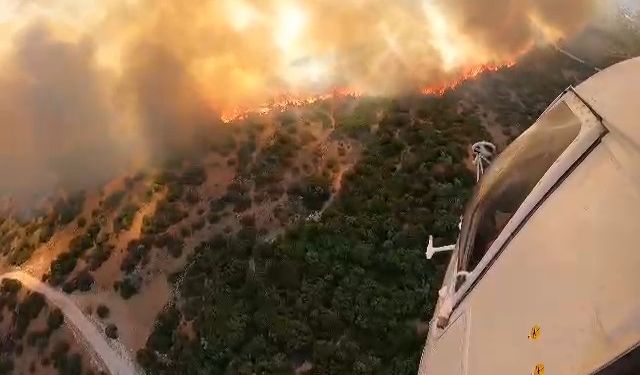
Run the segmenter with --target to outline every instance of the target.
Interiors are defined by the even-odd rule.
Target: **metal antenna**
[[[456,245],[455,244],[439,247],[434,247],[433,244],[433,236],[431,235],[430,234],[426,252],[425,254],[427,259],[431,259],[435,253],[455,250]]]
[[[490,165],[496,152],[496,146],[488,141],[481,141],[472,145],[472,151],[474,155],[473,163],[476,167],[476,181],[478,182],[480,178],[484,173],[484,169]]]

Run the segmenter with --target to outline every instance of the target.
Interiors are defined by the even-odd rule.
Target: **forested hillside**
[[[201,244],[177,282],[178,295],[161,314],[145,348],[138,352],[138,360],[153,373],[223,374],[286,373],[305,370],[315,374],[415,374],[447,256],[428,262],[423,255],[429,233],[442,243],[455,242],[459,217],[475,183],[468,152],[471,143],[492,138],[502,147],[528,126],[563,89],[588,77],[593,71],[563,57],[551,48],[530,53],[515,67],[485,74],[440,97],[411,97],[375,102],[369,110],[378,113],[377,120],[356,110],[337,121],[334,137],[350,137],[362,143],[364,151],[356,166],[344,177],[339,194],[322,214],[308,217],[271,242],[263,241],[250,221],[235,235],[216,234]],[[305,109],[296,112],[299,123],[305,124]],[[325,200],[329,195],[312,194],[314,200]]]
[[[487,137],[477,118],[456,113],[455,100],[420,98],[391,102],[357,166],[345,179],[339,196],[318,221],[308,220],[292,229],[272,243],[260,242],[254,226],[246,225],[234,238],[218,234],[201,246],[181,285],[181,302],[161,315],[158,327],[139,356],[140,361],[151,368],[171,373],[180,369],[192,373],[239,373],[284,372],[297,362],[312,361],[316,373],[355,373],[377,371],[384,373],[409,373],[417,364],[420,344],[418,332],[431,311],[441,268],[424,261],[424,246],[429,233],[450,241],[455,239],[458,217],[474,182],[472,175],[465,166],[466,144]],[[193,331],[201,335],[200,340],[191,340],[178,326],[182,320],[191,322]],[[168,353],[170,361],[164,366],[154,353]]]

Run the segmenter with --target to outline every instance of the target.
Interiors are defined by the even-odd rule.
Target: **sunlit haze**
[[[0,164],[19,165],[31,175],[17,177],[13,185],[32,185],[34,180],[55,182],[49,163],[70,149],[75,151],[80,138],[89,148],[110,150],[100,171],[108,171],[125,161],[143,160],[180,143],[197,128],[232,119],[275,102],[308,101],[338,92],[354,95],[392,95],[408,92],[436,93],[484,70],[509,65],[534,45],[570,35],[580,30],[593,15],[596,0],[570,0],[557,7],[554,2],[538,0],[517,1],[365,0],[294,1],[290,0],[164,0],[60,0],[38,1],[3,0],[0,4],[0,81],[5,124],[0,130],[0,142],[17,139],[5,148],[7,155]],[[56,149],[43,148],[43,144],[59,143]]]
[[[159,3],[142,0],[75,1],[55,0],[45,2],[8,0],[0,5],[4,50],[37,23],[56,39],[74,43],[84,39],[92,44],[94,60],[117,77],[128,65],[126,54],[135,53],[135,45],[141,43],[153,44],[171,53],[194,78],[199,89],[216,110],[223,111],[239,106],[249,106],[266,102],[270,96],[287,92],[304,94],[324,92],[333,87],[350,87],[377,94],[385,94],[417,88],[451,78],[451,74],[471,66],[508,61],[528,47],[538,33],[555,30],[555,38],[574,31],[587,19],[589,1],[573,0],[575,16],[559,23],[549,15],[546,2],[530,1],[513,7],[512,1],[493,2],[487,12],[506,12],[502,21],[520,40],[510,41],[510,36],[495,37],[490,30],[473,30],[483,23],[465,19],[465,3],[431,0],[390,2],[375,0],[328,1],[324,2],[272,0],[266,2],[246,0],[191,0],[187,4],[172,1]]]

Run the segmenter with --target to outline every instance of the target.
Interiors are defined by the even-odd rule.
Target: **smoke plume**
[[[280,94],[308,96],[324,93],[336,88],[346,88],[369,94],[390,95],[453,79],[465,69],[482,64],[498,64],[509,61],[538,42],[565,37],[580,30],[593,13],[595,0],[299,0],[60,0],[36,1],[4,0],[0,6],[0,112],[3,118],[0,127],[0,193],[33,192],[57,188],[76,189],[87,187],[129,167],[131,163],[162,159],[167,151],[187,149],[198,131],[221,126],[220,114],[233,109],[257,107]]]
[[[113,175],[127,157],[125,149],[126,138],[119,132],[117,111],[112,107],[106,85],[110,76],[96,67],[94,60],[94,47],[91,40],[83,38],[74,43],[61,42],[52,39],[47,28],[41,25],[36,25],[27,29],[16,38],[14,53],[0,84],[0,111],[2,118],[0,129],[0,194],[11,192],[25,193],[45,191],[59,187],[82,188]]]

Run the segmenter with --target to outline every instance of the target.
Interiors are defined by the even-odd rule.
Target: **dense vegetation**
[[[258,241],[255,228],[246,225],[236,236],[217,236],[202,245],[180,288],[183,302],[160,317],[158,327],[149,340],[147,348],[139,353],[139,360],[153,372],[170,373],[183,370],[189,373],[269,373],[286,371],[306,360],[312,362],[315,373],[409,373],[417,367],[420,351],[420,338],[416,334],[418,322],[429,317],[433,307],[433,296],[440,274],[434,265],[424,262],[424,246],[429,232],[450,241],[455,238],[458,216],[475,180],[464,165],[467,144],[487,137],[477,120],[457,114],[454,99],[421,98],[392,103],[358,166],[346,179],[339,197],[318,222],[305,222],[271,244]],[[318,210],[326,198],[325,182],[313,180],[299,189],[307,206]],[[189,340],[176,330],[181,318],[193,322],[199,340]],[[417,107],[434,116],[420,119],[415,116]],[[171,361],[158,361],[158,354],[168,355]]]
[[[29,365],[29,373],[41,373],[36,370],[51,372],[44,368],[52,366],[57,373],[63,375],[70,375],[89,374],[93,373],[89,368],[87,372],[82,371],[82,356],[77,353],[70,353],[70,345],[62,338],[66,333],[58,331],[64,325],[64,315],[60,309],[47,305],[45,298],[41,293],[25,291],[19,281],[4,278],[0,284],[0,320],[3,320],[3,330],[2,349],[0,353],[0,374],[18,373],[16,359],[26,361],[25,354],[29,350],[38,354],[36,358],[31,357],[31,361]],[[46,324],[33,324],[38,317],[44,315]]]
[[[360,100],[351,109],[329,118],[321,108],[299,118],[286,113],[271,145],[256,155],[255,144],[240,145],[238,172],[248,178],[229,187],[226,197],[211,200],[212,212],[233,203],[238,213],[250,206],[249,193],[284,177],[299,146],[310,136],[301,137],[304,127],[292,131],[292,124],[323,119],[324,126],[335,125],[333,136],[357,139],[365,151],[352,171],[346,174],[339,194],[319,217],[299,223],[273,242],[265,242],[249,219],[236,234],[221,232],[199,246],[177,287],[180,295],[158,317],[156,327],[137,359],[152,373],[231,374],[289,373],[307,363],[314,374],[415,374],[424,341],[424,324],[431,315],[446,258],[426,263],[423,253],[428,234],[447,244],[456,239],[459,216],[475,182],[468,166],[468,145],[482,139],[491,139],[487,129],[502,136],[501,147],[532,123],[561,90],[588,77],[593,71],[566,58],[551,49],[534,51],[514,67],[487,74],[439,97],[412,97],[390,101]],[[326,171],[315,171],[278,194],[298,196],[307,210],[318,211],[332,195],[327,170],[336,169],[333,162],[325,163]],[[219,221],[217,210],[209,216],[210,223]],[[193,328],[185,332],[184,321]]]

